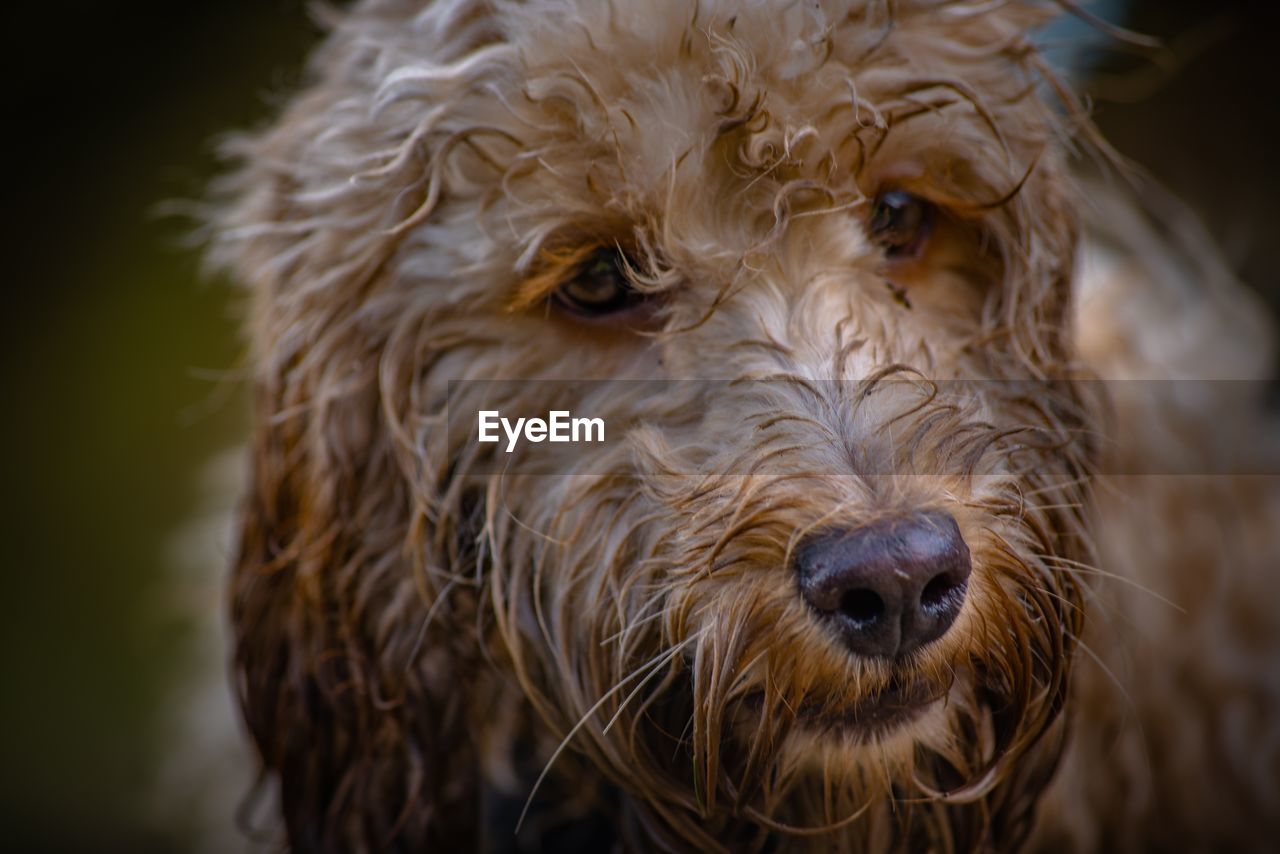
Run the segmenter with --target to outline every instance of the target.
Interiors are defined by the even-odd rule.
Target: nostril
[[[848,592],[843,595],[840,602],[840,612],[858,625],[869,624],[879,619],[884,615],[886,608],[884,600],[872,590],[866,589],[856,589]]]
[[[956,601],[963,592],[965,585],[963,581],[959,581],[949,573],[941,573],[930,580],[921,593],[920,602],[922,609],[929,612],[937,612],[955,606]]]

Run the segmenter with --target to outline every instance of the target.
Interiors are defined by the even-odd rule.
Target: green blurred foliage
[[[5,234],[14,244],[2,324],[5,357],[1,369],[6,400],[4,614],[0,629],[0,816],[7,850],[179,850],[176,829],[157,826],[144,805],[158,757],[163,702],[190,637],[171,601],[168,547],[198,499],[200,466],[244,433],[243,391],[210,378],[237,365],[236,297],[225,283],[203,281],[196,254],[183,246],[193,224],[157,215],[162,201],[198,198],[216,166],[213,139],[229,129],[254,125],[269,112],[268,93],[288,91],[316,34],[299,2],[215,2],[112,4],[28,11],[9,32],[26,36],[4,70],[22,99],[19,121],[6,122],[17,168],[5,180]],[[69,42],[55,51],[50,41],[62,28]]]

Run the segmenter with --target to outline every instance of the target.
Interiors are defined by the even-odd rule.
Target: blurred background
[[[300,80],[303,57],[319,37],[303,3],[292,0],[141,0],[133,3],[13,4],[5,10],[6,163],[3,173],[4,309],[0,311],[0,389],[10,415],[3,420],[3,613],[0,623],[0,824],[8,851],[191,851],[196,812],[157,808],[155,793],[173,787],[173,709],[180,699],[203,702],[182,678],[200,649],[190,616],[220,599],[219,578],[191,574],[182,544],[207,535],[208,466],[245,434],[248,418],[239,374],[238,297],[227,284],[200,276],[198,253],[184,244],[191,223],[156,215],[163,201],[198,198],[217,165],[214,149],[220,133],[261,123]],[[1264,0],[1137,0],[1107,3],[1110,18],[1163,38],[1169,49],[1155,65],[1125,52],[1084,56],[1096,120],[1115,145],[1200,212],[1236,270],[1276,308],[1280,308],[1280,170],[1274,152],[1280,102],[1274,34],[1280,15]]]

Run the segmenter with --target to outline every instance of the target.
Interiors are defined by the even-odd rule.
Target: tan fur
[[[485,793],[538,794],[556,820],[601,813],[628,848],[879,850],[1009,850],[1032,836],[1042,846],[1158,848],[1183,840],[1261,848],[1276,828],[1276,618],[1255,603],[1276,550],[1268,521],[1280,518],[1273,479],[1217,478],[1205,485],[1169,477],[1095,485],[1095,471],[1161,471],[1170,454],[1195,453],[1215,426],[1192,411],[1151,412],[1086,380],[1185,364],[1160,351],[1162,333],[1192,314],[1206,317],[1185,361],[1241,375],[1219,339],[1256,351],[1266,331],[1237,320],[1238,286],[1183,267],[1181,290],[1156,263],[1125,268],[1151,229],[1132,222],[1078,309],[1072,302],[1081,203],[1063,161],[1090,134],[1074,103],[1045,100],[1055,87],[1027,37],[1045,10],[1017,2],[557,2],[366,0],[336,19],[304,90],[271,128],[234,145],[239,169],[223,183],[213,256],[252,288],[257,430],[232,599],[239,698],[297,850],[420,850],[425,844],[476,846],[491,832]],[[897,671],[840,650],[800,604],[788,564],[804,533],[925,506],[953,514],[975,558],[974,580],[957,626]],[[662,388],[501,383],[496,409],[584,411],[627,426],[626,443],[558,459],[563,476],[491,475],[448,398],[451,379],[680,379]],[[578,324],[547,309],[546,297],[592,246],[628,247],[640,287],[663,298],[652,334]],[[930,260],[885,278],[883,257],[865,232],[870,199],[887,187],[909,189],[948,211]],[[807,728],[798,709],[847,709],[896,679],[922,679],[946,696],[915,724],[869,743]],[[1111,574],[1196,607],[1185,614],[1108,579]],[[1129,421],[1178,441],[1120,443]]]

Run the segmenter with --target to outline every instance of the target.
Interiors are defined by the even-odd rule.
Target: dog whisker
[[[1180,613],[1186,614],[1187,610],[1182,606],[1131,578],[1103,570],[1097,567],[1055,555],[1037,554],[1036,558],[1052,565],[1060,567],[1069,572],[1098,576],[1125,584],[1134,589],[1149,596]]]
[[[619,681],[596,701],[560,741],[532,786],[516,824],[516,831],[518,832],[539,789],[556,761],[573,738],[604,704],[631,681],[648,670],[648,674],[638,687],[642,687],[661,667],[697,640],[698,636],[694,635],[659,656],[648,664],[637,669]],[[635,695],[634,690],[627,700]]]

